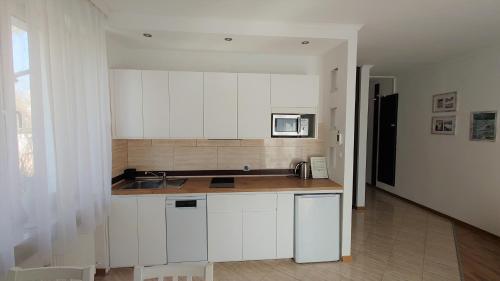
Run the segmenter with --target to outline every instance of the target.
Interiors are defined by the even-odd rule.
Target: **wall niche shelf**
[[[336,67],[330,72],[331,80],[330,90],[330,94],[334,94],[337,92],[338,88],[338,71],[339,71],[338,67]]]

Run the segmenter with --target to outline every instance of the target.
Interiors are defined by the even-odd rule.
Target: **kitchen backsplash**
[[[113,177],[119,175],[127,168],[135,168],[139,170],[242,170],[245,164],[252,169],[285,169],[292,168],[293,164],[302,160],[307,160],[312,156],[325,156],[325,142],[319,139],[274,138],[276,139],[254,140],[197,140],[193,139],[185,140],[113,140],[112,144],[113,150]]]

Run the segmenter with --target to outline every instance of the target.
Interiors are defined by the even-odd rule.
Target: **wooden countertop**
[[[250,177],[235,177],[235,188],[209,188],[211,177],[196,177],[188,179],[181,189],[168,188],[154,189],[120,189],[124,182],[120,182],[114,185],[112,191],[112,195],[133,195],[156,194],[183,194],[206,193],[223,193],[246,192],[278,192],[283,191],[306,192],[323,192],[327,191],[336,192],[342,192],[343,188],[341,185],[328,179],[314,179],[302,180],[296,177],[288,176],[254,176]]]

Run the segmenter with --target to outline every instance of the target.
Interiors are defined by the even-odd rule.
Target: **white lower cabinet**
[[[234,211],[236,212],[208,212],[208,260],[217,262],[242,260],[242,217],[241,212]]]
[[[165,200],[164,197],[138,197],[137,202],[138,210],[137,214],[138,218],[138,264],[146,266],[149,265],[158,265],[167,263],[166,234]]]
[[[110,266],[113,267],[130,267],[138,264],[138,240],[137,231],[138,227],[137,222],[137,197],[112,197],[109,218],[109,236]]]
[[[213,262],[273,259],[294,257],[294,193],[252,193],[250,194],[207,194],[207,214],[208,260]],[[109,223],[110,267],[129,267],[137,265],[158,265],[167,263],[165,196],[112,196]]]
[[[279,259],[292,258],[294,255],[294,193],[279,193],[277,196],[277,217],[276,221],[277,225],[276,230],[277,231],[276,235],[277,239],[276,250],[276,257]]]
[[[276,259],[276,209],[268,211],[244,211],[243,214],[243,260],[251,260]]]
[[[110,267],[129,267],[137,265],[153,265],[166,264],[166,231],[165,208],[165,198],[161,196],[155,197],[117,196],[112,196],[111,203],[109,222]]]
[[[257,260],[276,258],[276,235],[277,231],[276,216],[276,203],[277,197],[276,193],[271,193],[267,194],[231,195],[207,195],[208,227],[208,259],[213,262],[226,261]]]

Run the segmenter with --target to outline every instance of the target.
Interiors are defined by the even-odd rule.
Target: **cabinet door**
[[[210,139],[237,139],[237,134],[237,73],[204,73],[204,137]]]
[[[274,259],[276,258],[276,213],[275,209],[270,211],[255,211],[243,212],[243,260],[251,260]]]
[[[170,105],[170,136],[173,138],[203,138],[203,72],[191,72],[171,71],[169,74],[169,90],[171,107]]]
[[[235,212],[208,212],[207,216],[208,218],[208,260],[212,262],[234,261],[238,261],[242,260],[242,214],[240,210]]]
[[[137,201],[136,197],[112,197],[109,218],[109,237],[110,259],[110,267],[128,267],[138,265],[138,259],[137,208]]]
[[[167,263],[166,250],[166,230],[165,207],[165,197],[140,197],[137,199],[138,209],[138,265],[158,265]]]
[[[143,103],[144,137],[153,139],[170,138],[170,113],[169,115],[170,106],[168,86],[168,71],[142,71],[142,81]]]
[[[270,78],[270,74],[250,74],[238,73],[238,138],[243,139],[262,139],[270,137],[271,125],[271,115],[270,92],[271,83]]]
[[[142,99],[142,84],[141,71],[137,70],[112,70],[110,74],[111,80],[110,86],[113,105],[114,138],[143,138],[143,122]]]
[[[274,107],[317,107],[319,100],[319,80],[317,75],[301,75],[279,74],[271,74],[271,105]]]
[[[292,258],[294,253],[294,194],[282,193],[284,194],[278,194],[277,201],[277,228],[276,226],[277,232],[277,258],[280,259],[288,258]]]

